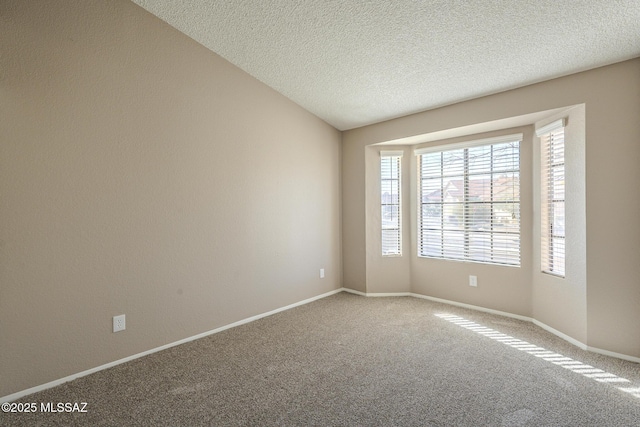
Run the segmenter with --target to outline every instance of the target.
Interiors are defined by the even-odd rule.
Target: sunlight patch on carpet
[[[629,387],[630,381],[594,367],[538,346],[507,335],[493,329],[489,328],[455,315],[445,314],[436,314],[436,316],[464,328],[472,331],[539,358],[599,382],[617,385],[625,384],[625,386],[619,386],[618,389],[640,399],[640,387]]]

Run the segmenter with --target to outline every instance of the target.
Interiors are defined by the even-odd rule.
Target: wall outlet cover
[[[469,279],[469,286],[475,287],[479,286],[477,284],[477,276],[471,276],[470,274]]]
[[[125,316],[123,313],[122,315],[114,316],[113,319],[113,333],[117,332],[122,331],[126,329],[126,325]]]

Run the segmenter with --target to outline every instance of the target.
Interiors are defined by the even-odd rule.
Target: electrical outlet
[[[474,276],[470,275],[469,278],[469,286],[475,287],[479,286],[477,284],[477,276]]]
[[[114,316],[113,319],[113,333],[117,332],[122,331],[126,329],[125,315],[123,313],[122,315]]]
[[[320,271],[320,278],[324,278],[325,276],[325,272],[324,268],[321,268]]]

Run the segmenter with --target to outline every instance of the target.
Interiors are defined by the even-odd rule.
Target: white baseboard
[[[365,296],[366,298],[367,294],[366,293],[348,288],[344,288],[344,286],[341,290],[345,292],[361,296]]]
[[[536,319],[532,319],[532,322],[536,325],[574,345],[584,350],[588,350],[588,346],[580,341],[569,336],[541,322]]]
[[[367,293],[366,296],[369,297],[403,297],[410,296],[412,295],[408,292],[400,292],[396,293]]]
[[[410,293],[410,296],[418,298],[430,300],[432,301],[465,308],[488,313],[530,322],[534,320],[529,317],[501,311],[473,305],[458,302],[434,297],[414,293]]]
[[[574,338],[555,329],[536,319],[525,316],[515,314],[486,308],[444,299],[422,295],[420,294],[410,293],[410,296],[461,307],[517,319],[534,323],[534,324],[583,350],[633,362],[640,363],[640,358],[624,354],[618,353],[589,346]]]
[[[0,403],[9,402],[37,392],[45,390],[62,384],[141,357],[192,341],[238,326],[296,307],[342,292],[368,297],[386,297],[407,296],[424,299],[446,304],[516,319],[531,322],[557,336],[584,350],[637,363],[640,363],[640,358],[613,352],[589,346],[535,319],[520,315],[439,298],[409,292],[395,293],[365,293],[347,288],[341,288],[310,298],[264,313],[241,320],[212,330],[161,346],[87,370],[37,386],[8,395],[0,398]]]
[[[640,363],[640,358],[623,354],[601,349],[595,347],[587,346],[586,350],[592,352],[604,355],[629,361],[637,363]]]
[[[386,293],[367,293],[355,290],[348,288],[342,288],[342,291],[353,294],[361,296],[370,297],[401,297],[410,296],[413,295],[409,292]]]
[[[93,368],[74,374],[40,385],[23,390],[6,396],[0,397],[0,403],[10,402],[31,394],[48,389],[79,378],[113,367],[126,362],[158,352],[169,348],[189,342],[238,326],[296,307],[342,292],[345,288],[341,288],[310,298],[264,313],[257,315],[202,333],[177,341],[139,353]]]

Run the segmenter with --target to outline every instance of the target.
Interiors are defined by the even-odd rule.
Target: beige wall
[[[574,192],[574,215],[578,222],[573,227],[579,227],[586,222],[586,245],[579,242],[575,249],[585,260],[582,265],[575,260],[573,271],[584,270],[570,278],[569,283],[558,291],[538,277],[535,253],[538,249],[531,234],[522,252],[527,257],[520,272],[508,268],[420,259],[411,254],[411,290],[415,292],[533,317],[590,346],[634,357],[640,357],[640,336],[636,330],[640,320],[640,262],[640,223],[636,220],[640,207],[640,194],[633,188],[640,180],[640,120],[640,58],[605,67],[345,132],[343,138],[343,268],[345,286],[364,291],[367,287],[367,271],[371,269],[362,253],[370,236],[366,235],[362,222],[369,203],[360,195],[365,193],[366,146],[421,135],[471,135],[470,129],[486,131],[506,128],[515,124],[529,125],[527,141],[531,167],[535,139],[532,135],[534,124],[572,106],[585,104],[585,146],[582,154],[578,150],[572,154],[585,159],[583,171],[575,170],[576,177],[584,176],[582,186],[574,190],[586,194],[585,214],[580,214],[580,195]],[[534,206],[532,202],[525,215],[524,233],[532,233],[535,228],[533,213]],[[477,272],[479,283],[478,289],[467,286],[467,275]],[[530,182],[527,191],[532,195],[533,167],[526,173]],[[563,303],[572,300],[570,307]]]
[[[402,233],[401,241],[403,256],[382,256],[381,216],[380,153],[386,147],[376,146],[368,146],[365,150],[366,186],[366,288],[365,293],[405,293],[410,291],[410,272],[409,265],[411,247],[410,218],[408,206],[402,199],[401,227]],[[409,176],[411,158],[410,151],[403,147],[393,147],[394,151],[404,151],[403,157],[401,161],[401,182],[403,195],[409,194],[410,181]]]
[[[524,136],[520,146],[521,176],[520,180],[521,214],[521,267],[494,266],[484,264],[422,258],[417,258],[417,231],[413,233],[416,237],[411,248],[415,248],[411,260],[411,288],[414,293],[465,303],[526,316],[530,316],[531,306],[531,287],[530,280],[532,257],[532,178],[531,174],[532,162],[532,126],[500,130],[417,145],[416,148],[435,145],[444,145],[520,133]],[[412,165],[412,194],[417,194],[417,166],[414,155]],[[478,287],[469,287],[469,275],[477,276]],[[411,212],[418,212],[417,199],[412,197]],[[417,219],[415,216],[411,222],[413,230],[418,230]]]
[[[60,1],[30,2],[2,1],[0,33],[0,220],[0,396],[4,396],[340,288],[341,282],[340,194],[341,190],[341,133],[129,1]],[[112,315],[127,315],[127,331],[111,333]],[[326,278],[319,279],[319,268],[325,268]]]
[[[365,186],[365,144],[343,144],[342,151],[342,221],[348,221],[348,227],[342,227],[343,285],[347,288],[366,293],[366,253]]]
[[[565,277],[561,278],[541,272],[541,257],[540,238],[541,223],[539,203],[534,212],[534,221],[532,295],[533,318],[553,328],[560,329],[565,333],[583,343],[587,343],[587,287],[586,212],[585,105],[580,105],[552,115],[535,124],[539,127],[561,118],[565,118],[565,171],[566,199],[565,203],[566,245],[566,266]],[[540,188],[541,178],[540,173],[541,155],[540,138],[534,138],[534,200],[540,200]]]
[[[640,355],[640,334],[637,329],[640,324],[640,222],[638,218],[640,211],[640,192],[637,188],[640,178],[640,58],[611,68],[615,70],[606,81],[594,82],[588,86],[591,102],[586,104],[587,214],[587,276],[589,285],[587,291],[587,309],[589,345],[602,348],[615,345],[621,353]]]
[[[640,59],[634,60],[345,132],[341,149],[339,132],[130,2],[49,1],[36,3],[13,0],[0,4],[0,278],[0,396],[17,392],[344,286],[364,292],[417,292],[533,317],[593,347],[640,358],[640,262],[639,194],[634,187],[640,180]],[[376,251],[375,187],[365,185],[376,172],[377,143],[417,135],[474,127],[479,135],[496,129],[496,121],[584,103],[585,160],[584,177],[586,244],[575,249],[584,255],[583,271],[567,284],[549,283],[537,273],[535,234],[523,250],[527,259],[522,269],[453,263],[415,258],[415,237],[405,227],[404,259],[381,258]],[[126,313],[127,331],[111,334],[111,316]],[[524,212],[528,233],[536,231],[535,205]],[[416,179],[410,155],[405,155],[405,177]],[[478,274],[479,288],[466,286],[468,274]],[[415,182],[404,180],[404,193],[415,191]],[[526,174],[533,192],[536,177],[532,168]],[[535,159],[534,137],[525,154]],[[415,227],[415,213],[409,205],[409,223]],[[530,136],[538,116],[523,131]],[[326,269],[326,279],[319,279],[318,268]]]

